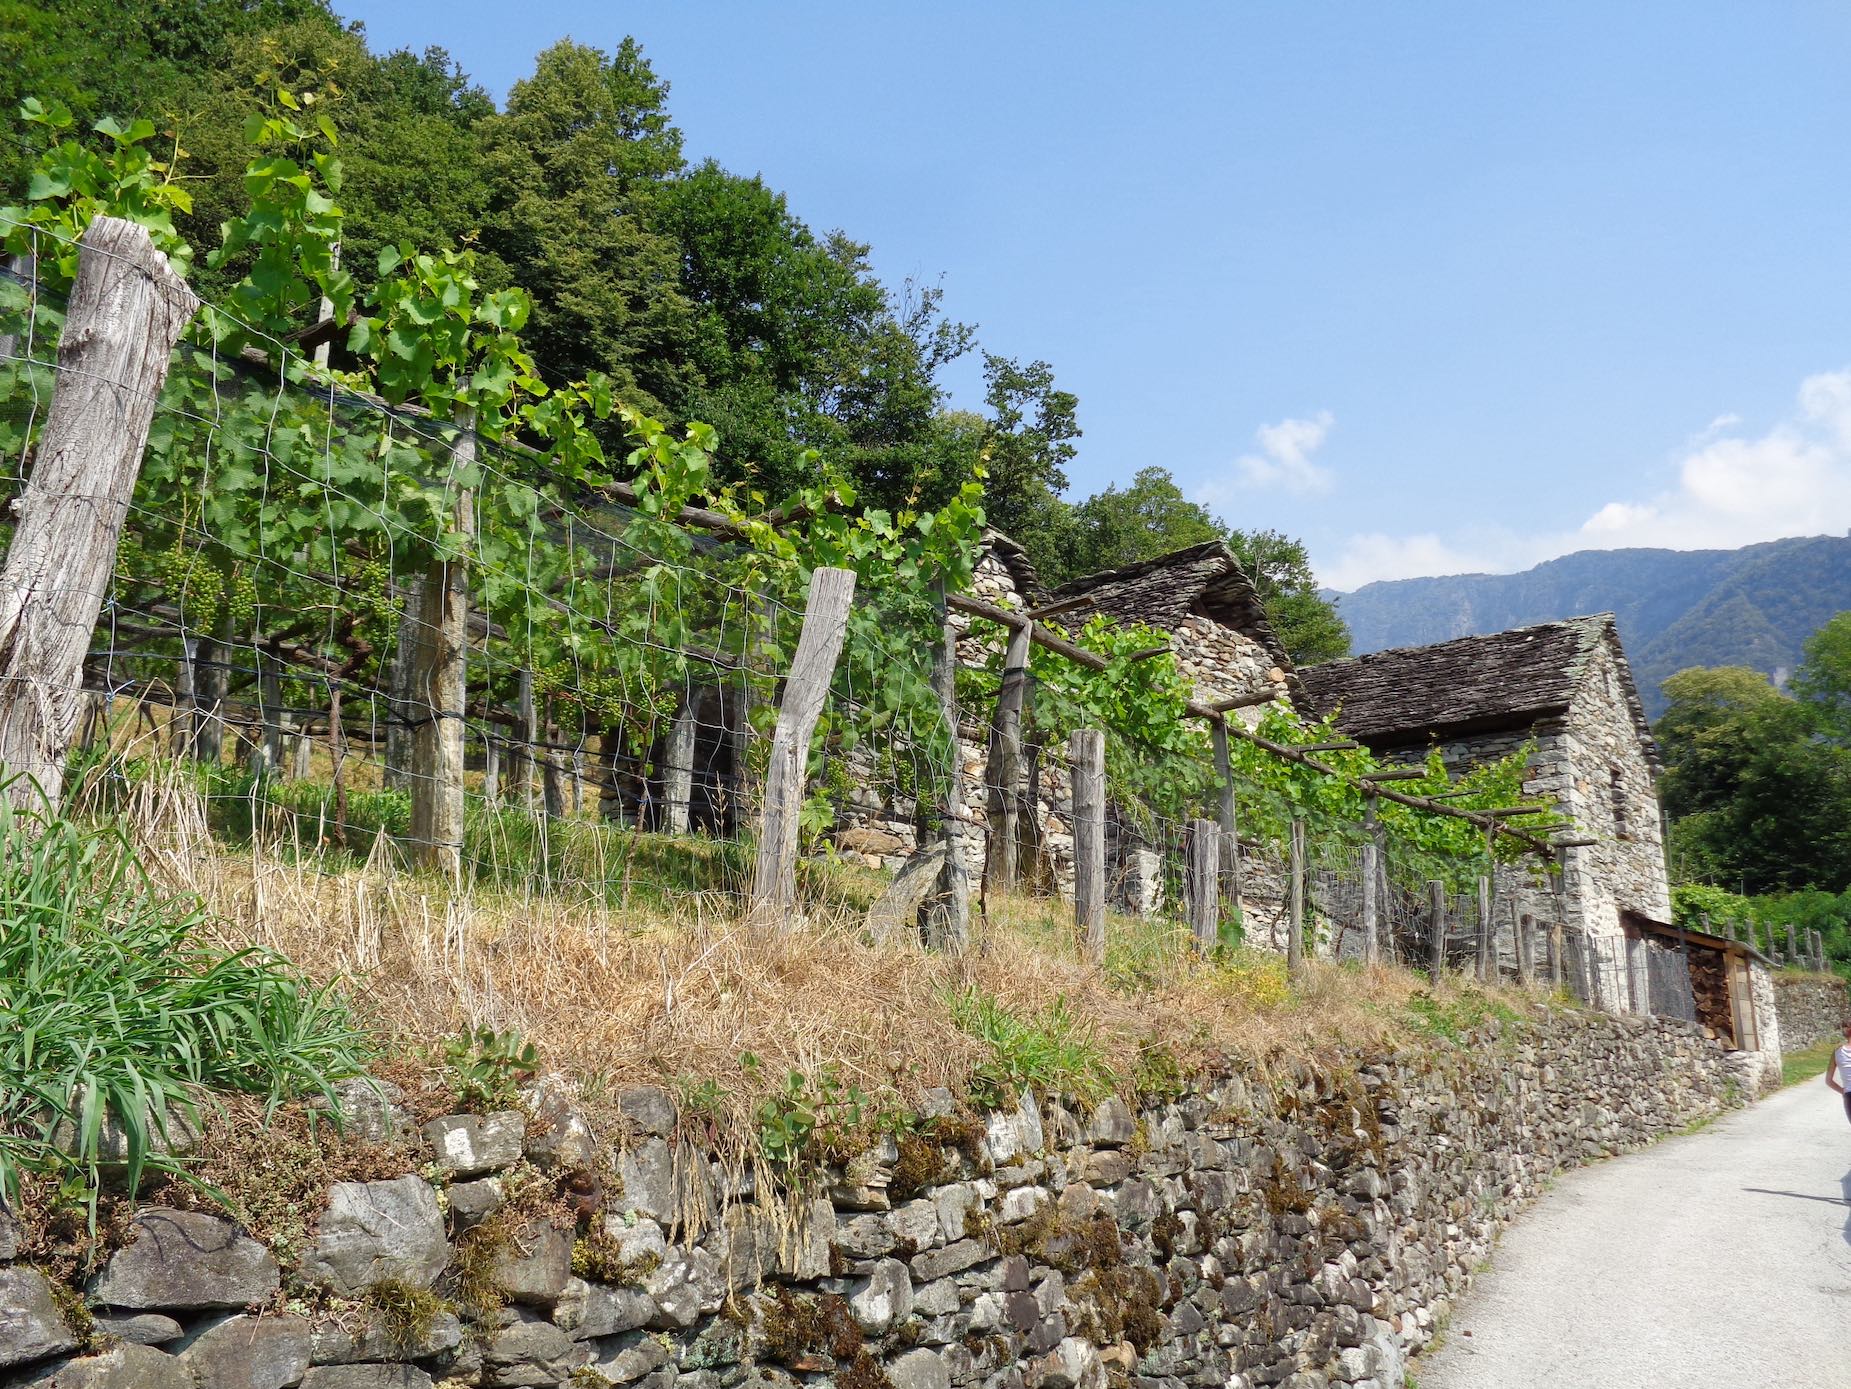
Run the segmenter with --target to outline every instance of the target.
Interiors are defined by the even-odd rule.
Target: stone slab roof
[[[1307,667],[1300,674],[1318,713],[1339,711],[1338,724],[1345,733],[1369,743],[1404,744],[1469,733],[1528,728],[1539,720],[1566,713],[1591,658],[1603,642],[1611,640],[1634,723],[1650,757],[1654,751],[1648,725],[1619,642],[1613,614],[1603,613],[1423,646],[1399,648]]]
[[[1306,695],[1291,661],[1270,624],[1256,591],[1227,544],[1217,539],[1122,567],[1071,580],[1047,595],[1046,605],[1063,605],[1049,620],[1075,631],[1097,614],[1173,632],[1190,613],[1205,615],[1249,637],[1263,647],[1285,674],[1293,702],[1305,708]]]

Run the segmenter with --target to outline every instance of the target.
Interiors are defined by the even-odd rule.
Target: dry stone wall
[[[400,1389],[631,1385],[670,1389],[834,1385],[844,1389],[1183,1389],[1184,1385],[1402,1388],[1405,1359],[1429,1340],[1504,1223],[1560,1169],[1641,1145],[1733,1103],[1742,1090],[1723,1051],[1690,1027],[1640,1018],[1551,1010],[1388,1056],[1342,1056],[1330,1074],[1239,1067],[1190,1091],[1134,1109],[1114,1099],[1088,1112],[1030,1099],[983,1117],[956,1110],[948,1093],[929,1092],[919,1127],[853,1157],[771,1213],[751,1179],[700,1158],[666,1093],[642,1088],[620,1096],[627,1127],[610,1153],[554,1086],[532,1094],[528,1110],[448,1117],[424,1125],[425,1166],[389,1180],[337,1183],[295,1267],[213,1214],[143,1208],[122,1247],[80,1288],[56,1286],[0,1238],[0,1383],[100,1389]],[[557,1179],[568,1205],[539,1215],[502,1203]],[[595,1165],[606,1172],[604,1192],[586,1197],[575,1177]],[[395,1114],[376,1105],[367,1123],[389,1128]]]
[[[1839,1037],[1844,1020],[1851,1016],[1851,1002],[1845,981],[1838,977],[1788,971],[1772,971],[1773,1000],[1778,1023],[1778,1044],[1782,1052],[1799,1051]]]

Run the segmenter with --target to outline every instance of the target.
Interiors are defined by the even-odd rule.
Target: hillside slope
[[[1661,680],[1686,666],[1742,664],[1783,679],[1799,660],[1804,639],[1835,612],[1851,608],[1851,535],[1793,538],[1729,550],[1680,551],[1652,549],[1577,552],[1509,575],[1475,574],[1377,582],[1347,594],[1332,594],[1353,635],[1356,653],[1434,642],[1598,611],[1615,611],[1649,716],[1662,712]]]

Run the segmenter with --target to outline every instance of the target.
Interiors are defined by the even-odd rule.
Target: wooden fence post
[[[1818,972],[1823,973],[1827,972],[1827,961],[1822,932],[1814,927],[1810,932],[1812,942],[1815,967]]]
[[[1377,797],[1365,789],[1364,799],[1363,827],[1365,838],[1361,850],[1361,874],[1362,958],[1367,965],[1377,962],[1379,946],[1378,900],[1377,896],[1379,848],[1377,841]]]
[[[764,925],[786,922],[796,901],[795,876],[800,811],[804,793],[811,738],[823,708],[844,638],[856,580],[853,570],[820,567],[813,572],[800,638],[784,688],[771,746],[760,820],[751,904],[754,916]]]
[[[1549,955],[1550,983],[1552,990],[1560,990],[1563,986],[1565,977],[1563,955],[1564,943],[1564,930],[1560,922],[1552,922],[1544,933]]]
[[[1519,982],[1523,988],[1530,988],[1534,981],[1533,954],[1533,918],[1526,913],[1515,917],[1516,940],[1515,945]],[[1515,916],[1515,904],[1513,900],[1512,909]]]
[[[988,834],[984,868],[984,890],[1014,891],[1020,882],[1020,863],[1023,765],[1022,730],[1032,629],[1032,623],[1010,629],[1002,679],[993,715],[986,766]]]
[[[1075,860],[1075,919],[1086,956],[1095,963],[1103,963],[1105,951],[1105,820],[1104,733],[1096,729],[1078,729],[1071,736],[1069,751],[1073,807],[1072,826]]]
[[[516,704],[516,736],[510,743],[508,775],[511,789],[518,790],[519,803],[531,814],[535,806],[534,765],[534,750],[539,738],[537,710],[532,672],[523,668],[518,674]]]
[[[30,477],[14,509],[17,521],[0,578],[0,768],[18,777],[3,792],[16,807],[31,808],[42,795],[55,808],[62,794],[63,765],[82,706],[82,666],[116,561],[118,543],[161,388],[176,344],[199,302],[138,224],[98,215],[81,239],[78,268],[59,345],[57,380]]]
[[[1495,963],[1493,955],[1494,927],[1491,917],[1492,905],[1491,883],[1489,877],[1481,874],[1477,880],[1477,901],[1478,915],[1476,977],[1481,984],[1492,980]]]
[[[492,809],[500,805],[500,743],[492,727],[484,732],[483,743],[484,765],[482,783],[482,795],[484,803]]]
[[[457,482],[474,464],[477,448],[474,409],[466,406],[458,409],[450,455],[451,527],[464,553],[454,558],[435,560],[423,576],[417,599],[417,628],[408,683],[409,704],[414,720],[410,773],[412,862],[456,881],[461,876],[464,829],[464,795],[467,622],[469,606],[467,556],[475,534],[473,491]]]
[[[924,934],[927,947],[956,952],[968,944],[970,923],[970,876],[965,850],[966,811],[963,794],[963,754],[957,716],[955,683],[957,631],[947,619],[933,651],[931,681],[938,700],[949,760],[939,808],[939,835],[944,851],[935,894],[928,900]],[[939,590],[940,611],[944,611],[942,583]]]
[[[691,687],[684,692],[666,741],[662,779],[663,818],[662,827],[671,834],[686,834],[690,831],[694,757],[696,752],[697,718],[700,691]]]
[[[1294,977],[1302,972],[1305,953],[1305,885],[1306,863],[1305,822],[1300,818],[1294,818],[1291,823],[1288,870],[1289,874],[1288,894],[1289,906],[1287,953],[1288,970]]]
[[[1445,961],[1446,911],[1446,895],[1444,883],[1440,880],[1429,880],[1429,922],[1430,938],[1429,971],[1431,980],[1437,983],[1443,974]]]
[[[1788,962],[1797,965],[1803,965],[1797,938],[1797,928],[1790,923],[1787,927],[1787,944],[1786,953]]]
[[[1205,954],[1213,950],[1218,938],[1218,905],[1220,893],[1218,855],[1221,830],[1216,822],[1198,818],[1190,822],[1189,833],[1187,885],[1189,893],[1189,912],[1194,941],[1198,950]]]
[[[1212,723],[1211,732],[1219,794],[1218,823],[1222,839],[1218,857],[1220,873],[1225,881],[1222,890],[1234,912],[1241,912],[1241,867],[1235,789],[1231,767],[1230,746],[1224,715]]]

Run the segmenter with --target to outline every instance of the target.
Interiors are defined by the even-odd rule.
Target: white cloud
[[[1262,425],[1254,435],[1260,451],[1240,456],[1234,463],[1238,485],[1254,488],[1280,487],[1295,493],[1328,493],[1333,482],[1329,470],[1313,461],[1312,456],[1320,449],[1334,425],[1334,416],[1327,409],[1310,418],[1287,418],[1275,424]],[[1204,491],[1215,500],[1225,499],[1225,489],[1211,484]]]
[[[1673,469],[1674,483],[1653,496],[1614,499],[1601,504],[1573,531],[1524,535],[1442,537],[1432,533],[1398,537],[1372,532],[1351,536],[1319,574],[1332,587],[1347,590],[1376,579],[1476,571],[1511,572],[1575,550],[1653,547],[1679,549],[1730,548],[1788,536],[1843,531],[1851,522],[1851,368],[1811,376],[1800,384],[1795,413],[1759,435],[1743,435],[1739,416],[1721,415],[1691,441]]]

